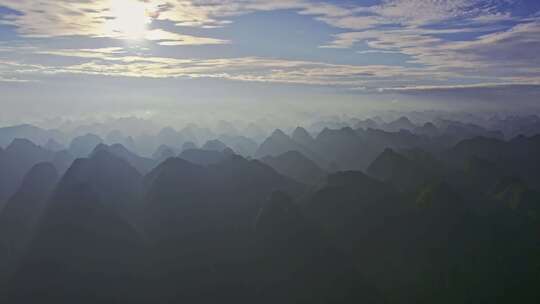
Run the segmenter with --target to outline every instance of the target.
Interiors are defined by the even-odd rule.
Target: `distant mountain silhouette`
[[[169,158],[177,156],[180,152],[180,151],[174,148],[170,147],[166,145],[160,145],[157,150],[153,153],[152,158],[153,159],[158,163],[160,163],[164,161]]]
[[[307,148],[311,148],[314,146],[315,140],[307,130],[301,127],[297,127],[293,132],[291,136],[291,139]]]
[[[117,130],[112,130],[114,131],[109,132],[105,138],[104,142],[108,144],[108,145],[112,145],[119,144],[125,147],[129,150],[131,151],[135,151],[136,149],[136,144],[133,138],[134,137],[124,135],[121,131]]]
[[[359,121],[354,125],[354,129],[378,129],[379,127],[379,125],[375,120],[371,119],[364,119],[366,120]]]
[[[184,150],[183,145],[189,142],[194,144],[196,148],[196,146],[203,143],[211,138],[215,138],[215,134],[206,128],[202,128],[194,124],[190,124],[185,127],[179,131],[178,131],[171,127],[164,128],[157,134],[156,139],[157,144],[159,145],[163,144],[176,149],[180,150]],[[189,147],[190,149],[195,147],[193,147],[190,143]]]
[[[223,151],[219,151],[204,149],[194,149],[184,150],[178,157],[193,163],[195,164],[204,165],[216,164],[232,156],[234,152],[226,147]]]
[[[417,126],[410,121],[407,117],[402,116],[396,120],[389,123],[383,125],[382,128],[383,130],[394,132],[402,130],[412,130],[416,128]]]
[[[436,177],[436,172],[437,168],[433,168],[432,163],[410,159],[388,148],[376,158],[374,162],[367,169],[368,174],[382,181],[389,182],[397,188],[403,191],[414,191],[420,186]]]
[[[365,169],[375,154],[372,149],[355,131],[348,127],[337,130],[324,129],[316,138],[317,151],[318,155],[323,155],[331,161],[336,163],[339,168],[343,170],[350,169],[356,169],[358,170]]]
[[[529,136],[533,136],[540,133],[540,116],[533,114],[529,115],[513,115],[507,116],[503,118],[499,117],[492,117],[489,121],[489,125],[491,130],[499,130],[504,134],[506,138],[513,138],[520,135]]]
[[[43,147],[48,150],[50,151],[57,152],[65,150],[65,147],[61,144],[59,143],[55,140],[51,138],[47,142]]]
[[[523,136],[519,136],[508,141],[505,141],[493,138],[481,137],[477,137],[461,141],[452,148],[445,151],[444,156],[446,160],[455,166],[463,166],[467,161],[473,157],[481,158],[481,159],[495,163],[505,174],[520,177],[526,181],[529,185],[539,185],[540,179],[534,172],[540,169],[540,136],[527,137]]]
[[[330,168],[330,162],[317,153],[312,150],[317,147],[309,147],[297,142],[287,135],[278,129],[273,132],[260,146],[255,155],[259,158],[267,156],[278,156],[290,151],[298,151],[313,161],[317,163],[317,165],[323,168]],[[306,143],[310,142],[309,137],[302,130],[297,128],[294,133],[296,138]]]
[[[219,130],[221,134],[228,134],[232,136],[236,136],[239,135],[239,131],[235,126],[233,123],[223,120],[219,120],[221,121],[218,121],[216,129],[218,129]]]
[[[398,150],[418,148],[428,150],[426,151],[437,150],[432,148],[432,145],[439,146],[438,140],[430,140],[427,138],[414,134],[410,131],[406,130],[402,130],[395,132],[389,132],[382,130],[369,129],[365,130],[357,130],[358,136],[368,143],[372,150],[378,152],[377,156],[387,148]]]
[[[235,206],[239,204],[244,208],[251,210],[253,218],[258,207],[256,202],[261,200],[260,194],[269,193],[274,190],[280,189],[299,194],[303,188],[297,183],[279,174],[269,167],[257,161],[247,160],[237,155],[231,155],[218,162],[202,166],[180,158],[171,158],[161,164],[145,177],[145,185],[147,192],[148,208],[160,214],[150,218],[154,221],[161,216],[182,216],[183,212],[176,211],[166,212],[167,208],[185,208],[189,206],[200,208],[216,208],[226,213],[235,211]],[[250,223],[250,216],[242,220]],[[165,233],[173,233],[168,228]],[[238,197],[238,190],[243,194]],[[202,151],[194,151],[198,153]]]
[[[54,157],[54,153],[39,146],[26,139],[15,139],[0,155],[0,202],[4,201],[10,197],[17,189],[26,173],[35,165],[41,162],[51,161]]]
[[[269,167],[256,161],[250,161],[235,155],[216,164],[205,166],[197,165],[179,158],[170,158],[160,165],[145,177],[146,199],[146,230],[153,245],[152,264],[158,275],[155,281],[158,294],[162,295],[164,301],[169,302],[188,298],[196,302],[211,303],[225,296],[229,299],[240,299],[251,296],[254,290],[245,290],[245,284],[251,284],[247,273],[251,268],[244,265],[251,254],[246,248],[250,243],[254,220],[265,196],[278,189],[300,193],[299,185],[278,174]],[[176,281],[186,282],[180,286],[172,283]],[[203,292],[212,289],[211,293]]]
[[[33,142],[39,145],[45,145],[48,141],[52,139],[59,141],[65,136],[60,131],[54,130],[46,130],[27,124],[12,126],[8,127],[0,128],[0,147],[5,147],[9,145],[12,141],[18,138],[23,138]]]
[[[268,135],[268,133],[259,125],[255,123],[251,122],[247,126],[244,130],[244,135],[258,142],[260,142],[265,139]]]
[[[229,147],[219,140],[209,140],[204,144],[202,148],[203,150],[212,151],[222,152]]]
[[[132,166],[139,171],[140,174],[146,174],[157,165],[156,161],[152,159],[148,158],[141,157],[134,153],[130,151],[120,144],[115,144],[108,146],[103,144],[99,144],[92,153],[92,155],[100,151],[106,151],[128,162]]]
[[[317,185],[323,183],[327,173],[314,162],[297,151],[290,151],[275,157],[268,156],[261,159],[262,162],[267,164],[278,172],[293,179],[306,184]]]
[[[183,144],[187,140],[184,136],[174,129],[170,127],[166,127],[161,130],[156,137],[156,139],[159,144],[163,144],[174,148],[181,148]]]
[[[86,135],[77,137],[72,140],[69,147],[69,151],[73,156],[77,158],[84,157],[88,157],[93,150],[100,144],[104,142],[99,136],[92,134],[88,134]]]
[[[69,168],[75,159],[75,157],[67,150],[63,150],[55,153],[52,160],[51,161],[54,165],[58,171],[60,175],[63,175]]]
[[[108,144],[113,144],[122,143],[126,138],[124,134],[121,131],[117,130],[113,130],[109,132],[108,132],[106,136],[105,137],[105,142]]]
[[[536,304],[540,298],[540,207],[540,133],[538,116],[484,115],[431,111],[410,113],[402,117],[394,111],[383,114],[385,119],[401,117],[387,124],[380,116],[363,120],[347,116],[321,118],[306,128],[298,127],[289,135],[278,129],[265,139],[266,132],[278,124],[270,118],[247,124],[215,120],[216,131],[190,123],[176,130],[171,127],[162,129],[138,119],[115,119],[82,125],[69,121],[62,124],[61,131],[40,129],[29,125],[0,128],[0,142],[10,140],[0,148],[0,303],[141,303],[322,303],[515,303]],[[67,150],[60,147],[74,138]],[[105,136],[105,144],[97,134]]]
[[[472,156],[476,156],[487,160],[496,161],[500,161],[504,159],[507,155],[507,146],[504,141],[497,139],[493,138],[481,137],[475,137],[475,138],[464,140],[460,142],[454,147],[448,153],[450,157],[457,159],[466,159]]]
[[[326,128],[313,139],[303,128],[297,128],[293,134],[295,139],[290,138],[281,132],[274,132],[273,136],[269,137],[261,146],[258,153],[274,156],[282,150],[281,154],[290,151],[297,151],[303,154],[310,159],[317,163],[317,165],[329,171],[336,171],[336,169],[347,170],[353,169],[360,170],[365,170],[370,163],[386,148],[403,149],[417,147],[431,149],[430,142],[426,139],[413,134],[408,131],[392,132],[370,129],[362,129],[354,130],[348,127],[340,129],[330,129]]]
[[[336,130],[346,128],[351,126],[346,122],[341,121],[337,121],[333,119],[329,119],[331,120],[326,120],[318,121],[310,125],[307,129],[309,129],[311,132],[318,133],[322,132],[325,129],[332,129]]]
[[[79,185],[83,185],[98,196],[101,202],[114,210],[128,221],[132,221],[135,213],[141,205],[142,185],[142,175],[126,160],[105,149],[97,149],[89,158],[77,159],[65,174],[59,185],[68,189]]]
[[[197,145],[194,142],[188,141],[186,142],[182,145],[182,149],[181,149],[182,151],[192,149],[198,149]]]
[[[281,130],[277,129],[261,144],[256,154],[257,157],[272,156],[276,156],[280,155],[289,151],[300,151],[304,149],[301,145],[293,140]]]
[[[210,129],[198,126],[195,124],[189,124],[179,132],[182,137],[184,137],[185,141],[188,142],[192,142],[196,144],[196,145],[201,144],[206,141],[212,138],[214,138],[217,136]]]
[[[443,129],[445,134],[450,135],[456,137],[460,140],[467,139],[475,137],[488,137],[492,138],[503,139],[504,136],[502,132],[493,130],[488,130],[478,125],[470,123],[464,123],[459,121],[447,120],[438,120],[434,122],[438,127]]]
[[[247,137],[243,136],[220,135],[219,140],[232,149],[236,153],[245,157],[249,157],[253,156],[258,148],[258,144],[253,140]]]
[[[440,131],[432,122],[428,122],[423,125],[415,128],[414,128],[413,132],[416,134],[430,136],[430,137],[434,137],[440,135]]]

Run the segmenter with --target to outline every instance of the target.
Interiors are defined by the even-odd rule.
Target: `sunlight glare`
[[[144,39],[148,26],[152,21],[150,8],[145,3],[135,0],[110,0],[110,16],[112,17],[107,24],[107,31],[119,36],[124,39],[137,40]]]

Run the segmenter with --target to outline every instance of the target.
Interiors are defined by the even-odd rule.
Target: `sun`
[[[106,25],[106,30],[112,35],[123,39],[136,40],[140,40],[144,38],[146,34],[149,25],[152,21],[152,12],[146,3],[136,0],[110,0],[109,14],[110,18]]]

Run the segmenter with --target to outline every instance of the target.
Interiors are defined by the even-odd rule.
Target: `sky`
[[[214,117],[251,119],[292,116],[355,115],[376,110],[450,109],[531,112],[540,109],[540,0],[384,0],[324,1],[287,0],[275,1],[241,0],[94,0],[0,0],[0,120],[2,124],[43,119],[54,119],[133,116],[166,120],[202,120]]]

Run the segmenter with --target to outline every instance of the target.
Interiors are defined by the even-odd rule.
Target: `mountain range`
[[[540,135],[519,135],[505,140],[499,132],[455,123],[428,122],[418,125],[403,117],[386,124],[378,119],[356,122],[356,127],[323,128],[317,135],[299,126],[289,134],[277,129],[258,145],[225,123],[222,127],[236,134],[200,141],[199,136],[207,133],[192,126],[180,133],[171,128],[161,132],[152,141],[159,144],[150,158],[137,152],[138,137],[114,144],[129,137],[118,131],[104,138],[90,133],[76,137],[67,145],[64,137],[25,126],[19,131],[15,128],[0,129],[1,138],[35,132],[27,138],[14,138],[0,150],[0,300],[4,303],[322,303],[537,303],[539,278],[540,184]]]

